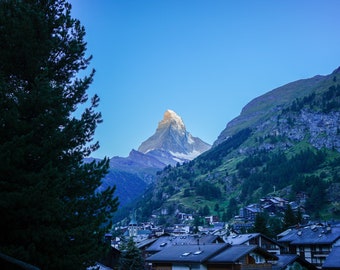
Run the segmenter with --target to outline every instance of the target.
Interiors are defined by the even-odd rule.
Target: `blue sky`
[[[300,79],[329,74],[340,65],[340,1],[322,0],[318,1],[276,0],[240,1],[214,0],[72,0],[72,15],[81,21],[86,30],[87,54],[93,56],[90,68],[97,69],[94,81],[89,90],[89,95],[98,94],[101,100],[98,110],[102,112],[104,122],[96,129],[95,140],[99,140],[101,148],[91,156],[99,158],[117,156],[126,157],[132,149],[137,149],[139,145],[154,133],[166,110],[171,109],[181,116],[188,130],[192,135],[212,144],[229,121],[239,115],[243,107],[254,98],[282,85]]]

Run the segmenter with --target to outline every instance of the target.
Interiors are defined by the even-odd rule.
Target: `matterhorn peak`
[[[186,130],[185,126],[180,116],[179,116],[172,110],[169,109],[165,111],[163,119],[159,122],[157,130],[158,129],[162,129],[165,127],[170,126],[175,129],[182,132]]]
[[[173,111],[168,109],[165,112],[162,120],[158,124],[155,134],[150,137],[139,146],[138,151],[155,157],[165,164],[175,164],[179,161],[181,163],[190,160],[212,147],[198,138],[191,135],[187,130],[180,116]]]

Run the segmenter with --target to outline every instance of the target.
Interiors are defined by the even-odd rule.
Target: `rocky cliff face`
[[[340,152],[340,134],[339,130],[340,124],[340,112],[331,112],[327,114],[308,111],[303,109],[296,117],[288,119],[281,120],[278,128],[278,132],[282,135],[287,137],[292,140],[299,141],[306,139],[313,146],[319,149],[324,147],[330,149],[334,149]],[[294,123],[290,123],[293,119]]]
[[[243,109],[240,115],[227,124],[226,128],[222,131],[213,145],[214,147],[221,143],[241,129],[248,127],[261,136],[265,134],[273,136],[282,136],[290,140],[297,141],[301,141],[305,139],[312,145],[319,149],[323,147],[340,151],[339,136],[339,111],[335,108],[332,110],[326,111],[321,108],[327,102],[327,97],[317,103],[308,104],[307,107],[300,106],[299,110],[294,109],[289,112],[286,110],[293,103],[300,99],[300,104],[305,97],[316,95],[321,95],[329,90],[329,88],[337,85],[337,76],[340,80],[340,68],[339,68],[329,75],[323,76],[318,75],[312,78],[296,81],[275,89],[249,102]],[[328,98],[336,102],[339,98],[339,88],[335,88],[333,96]],[[267,149],[274,146],[268,145],[261,146]],[[285,115],[281,113],[286,109]],[[290,143],[287,140],[286,145]]]
[[[143,153],[152,156],[164,163],[174,165],[178,162],[182,163],[193,159],[202,153],[208,150],[211,146],[200,139],[191,135],[187,130],[180,116],[178,116],[173,110],[167,110],[164,114],[163,119],[159,123],[157,128],[155,134],[142,143],[137,150]]]
[[[248,127],[253,128],[261,124],[269,118],[274,117],[284,108],[296,99],[301,98],[315,92],[325,91],[330,86],[334,84],[334,78],[338,77],[340,80],[340,67],[330,74],[325,76],[318,75],[311,78],[299,80],[277,88],[269,92],[250,101],[242,110],[240,115],[228,123],[225,129],[220,134],[215,142],[214,141],[213,147],[221,143],[240,130]]]

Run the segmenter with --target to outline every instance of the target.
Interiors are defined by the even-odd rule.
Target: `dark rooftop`
[[[275,255],[278,257],[278,261],[277,262],[272,268],[274,270],[278,270],[287,269],[287,267],[295,262],[297,262],[304,267],[305,267],[310,270],[316,270],[317,268],[304,259],[295,254],[282,254],[280,255]]]
[[[291,229],[280,234],[279,237],[282,237],[277,241],[280,243],[287,242],[292,245],[311,244],[334,244],[340,237],[340,226],[322,226],[312,225],[303,228]]]
[[[208,261],[210,262],[219,263],[223,263],[227,262],[231,263],[235,262],[247,254],[252,251],[257,247],[253,245],[236,245],[238,246],[233,246],[215,256]]]
[[[179,262],[183,262],[200,263],[204,262],[211,257],[227,248],[230,245],[226,244],[208,244],[206,245],[191,245],[175,246],[171,246],[153,255],[146,259],[147,262],[172,262],[170,263]]]
[[[200,236],[194,235],[189,235],[185,236],[164,236],[157,239],[151,246],[146,249],[149,252],[157,252],[162,250],[171,246],[176,246],[197,245],[202,245],[216,243],[224,243],[223,239],[219,236],[213,235],[204,235]]]
[[[331,252],[326,259],[322,267],[322,269],[328,270],[335,269],[340,269],[340,246],[334,246]]]

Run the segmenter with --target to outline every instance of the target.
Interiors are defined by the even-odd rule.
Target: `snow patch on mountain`
[[[162,162],[168,164],[173,165],[179,162],[181,163],[192,160],[202,153],[210,149],[212,147],[200,139],[191,135],[187,130],[181,117],[177,113],[172,110],[166,110],[162,119],[159,123],[155,133],[140,145],[138,149],[142,153],[151,155],[157,158]]]
[[[192,160],[201,154],[201,152],[196,150],[195,150],[191,152],[186,154],[185,153],[173,152],[170,151],[170,154],[175,157],[179,158],[181,160]]]

